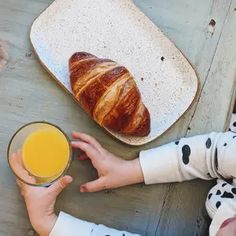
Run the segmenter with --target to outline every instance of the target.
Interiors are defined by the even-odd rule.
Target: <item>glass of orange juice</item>
[[[11,168],[16,177],[25,183],[36,186],[49,186],[53,182],[65,174],[70,165],[72,158],[72,150],[70,145],[70,141],[66,134],[56,125],[46,122],[38,121],[40,122],[33,122],[25,125],[17,130],[10,141],[8,148],[8,161]]]

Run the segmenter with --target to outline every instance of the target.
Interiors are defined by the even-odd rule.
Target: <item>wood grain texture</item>
[[[135,0],[136,4],[148,15],[183,52],[195,67],[199,74],[201,82],[201,88],[198,99],[189,111],[169,130],[157,140],[143,147],[131,147],[118,142],[107,134],[92,121],[64,91],[55,83],[41,66],[32,51],[29,41],[29,30],[34,18],[53,1],[47,0],[0,0],[0,39],[6,42],[9,47],[9,62],[0,73],[0,202],[0,236],[23,236],[32,234],[31,229],[23,203],[16,187],[15,182],[6,161],[6,149],[9,140],[14,131],[21,125],[33,120],[47,120],[57,124],[69,134],[71,130],[79,130],[91,134],[101,141],[103,145],[111,151],[124,158],[129,159],[136,157],[141,149],[145,149],[156,146],[187,135],[192,135],[211,130],[223,130],[227,123],[227,117],[231,110],[231,104],[234,99],[235,81],[235,68],[236,62],[232,59],[236,49],[235,19],[236,15],[234,9],[236,5],[235,0],[228,1],[212,0],[181,0],[177,1],[171,0],[162,1],[158,0]],[[139,233],[150,236],[159,235],[164,236],[207,235],[208,222],[204,206],[206,194],[212,183],[197,180],[181,184],[171,184],[147,186],[139,185],[93,194],[79,194],[79,184],[94,178],[96,174],[89,162],[81,163],[74,160],[70,172],[75,178],[74,182],[60,197],[57,204],[57,209],[66,211],[80,218]],[[211,19],[215,19],[216,23],[215,27],[208,26]]]
[[[181,32],[177,32],[168,26],[168,18],[173,25],[173,12],[165,15],[165,19],[161,14],[161,20],[155,23],[166,25],[161,29],[171,38],[177,36],[176,43],[183,52],[190,60],[197,70],[199,74],[201,82],[201,90],[198,98],[199,102],[194,105],[188,112],[185,117],[175,125],[179,127],[186,127],[181,131],[177,128],[177,136],[193,135],[214,130],[220,131],[224,130],[228,123],[227,117],[232,111],[232,107],[229,103],[235,99],[228,99],[234,97],[235,84],[234,77],[236,63],[231,60],[227,52],[221,51],[221,55],[216,52],[224,45],[229,50],[235,49],[235,39],[231,39],[231,47],[226,46],[223,39],[225,27],[231,28],[224,34],[229,36],[233,29],[233,21],[232,17],[236,17],[232,8],[235,2],[226,2],[222,5],[222,1],[210,1],[208,6],[202,1],[196,6],[193,1],[189,2],[181,1],[177,7],[178,16],[177,23],[181,27],[177,27]],[[201,181],[193,181],[189,183],[182,184],[176,189],[175,194],[170,195],[169,191],[165,194],[168,198],[167,203],[162,209],[162,215],[160,223],[156,229],[156,235],[174,235],[202,235],[207,232],[208,225],[206,220],[207,216],[204,209],[204,203],[207,192],[211,184]],[[153,5],[146,6],[145,10],[150,11],[154,6],[158,6],[158,10],[163,11],[170,10],[173,5],[173,1],[158,2],[151,1]],[[216,67],[214,69],[214,61],[220,63],[227,63],[227,79],[223,79]],[[213,33],[209,32],[209,24],[211,19],[215,19],[216,23]],[[186,187],[190,190],[189,186],[198,185],[194,191],[186,191]],[[193,30],[182,32],[189,25],[193,26]],[[202,15],[205,10],[205,16],[200,19],[196,15]],[[201,21],[202,23],[201,27],[194,22]],[[187,37],[187,33],[191,33],[194,37]],[[215,71],[214,76],[210,77],[211,71]],[[218,95],[223,94],[225,90],[226,98]],[[181,9],[184,4],[187,9]],[[231,20],[227,20],[230,14]],[[229,21],[230,26],[225,25]],[[224,9],[222,12],[219,8]],[[168,219],[168,224],[165,220]]]

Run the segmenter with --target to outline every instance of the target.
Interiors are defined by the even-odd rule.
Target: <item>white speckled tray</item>
[[[131,0],[55,0],[33,23],[30,36],[32,44],[41,62],[53,76],[65,89],[71,93],[69,81],[68,60],[71,55],[77,51],[85,51],[100,57],[108,58],[116,61],[125,66],[131,71],[134,76],[142,95],[143,100],[150,112],[151,116],[151,132],[149,136],[142,138],[135,138],[125,136],[109,131],[114,136],[125,143],[133,145],[141,145],[150,142],[159,136],[169,128],[172,124],[176,122],[189,107],[195,97],[198,87],[198,79],[196,74],[189,62],[175,46],[134,4]]]

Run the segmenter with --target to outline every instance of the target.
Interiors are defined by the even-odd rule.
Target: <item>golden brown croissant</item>
[[[124,67],[109,59],[102,59],[85,52],[77,52],[69,59],[70,77],[71,86],[75,97],[86,112],[90,114],[95,121],[103,127],[123,134],[137,136],[145,136],[149,134],[150,130],[150,115],[147,109],[141,100],[141,96],[133,77],[129,71]]]

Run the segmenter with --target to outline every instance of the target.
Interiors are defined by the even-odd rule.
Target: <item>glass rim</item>
[[[28,185],[42,187],[49,186],[53,183],[59,179],[63,176],[65,176],[65,175],[69,168],[72,161],[72,148],[70,143],[71,141],[68,136],[59,126],[54,124],[47,121],[35,121],[27,123],[16,130],[12,136],[8,144],[7,152],[7,156],[8,164],[11,170],[15,177],[24,183]],[[69,146],[69,159],[67,164],[65,168],[61,174],[50,182],[41,183],[37,184],[29,183],[17,175],[13,169],[10,163],[10,149],[12,142],[17,134],[22,130],[27,127],[34,124],[46,124],[54,127],[60,131],[63,134],[67,141]]]

